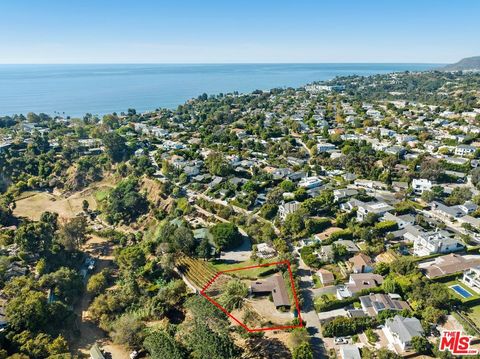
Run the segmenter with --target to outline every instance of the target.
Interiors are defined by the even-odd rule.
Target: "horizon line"
[[[364,61],[360,62],[61,62],[37,63],[33,62],[17,63],[4,63],[0,62],[0,66],[3,65],[291,65],[301,64],[305,65],[328,64],[349,64],[353,65],[372,64],[396,64],[400,65],[404,64],[408,65],[412,64],[427,65],[446,65],[451,63],[439,62],[367,62]]]

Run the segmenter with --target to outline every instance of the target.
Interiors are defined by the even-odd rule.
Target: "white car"
[[[343,337],[338,337],[334,339],[334,343],[337,344],[348,344],[348,339]]]

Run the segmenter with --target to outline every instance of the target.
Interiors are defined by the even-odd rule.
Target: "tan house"
[[[356,255],[349,259],[353,273],[368,273],[373,271],[373,262],[370,257],[365,254],[361,253],[356,254]]]
[[[276,274],[264,280],[252,281],[250,287],[250,293],[254,295],[271,295],[276,308],[283,307],[289,308],[291,304],[287,291],[285,281],[281,274]]]
[[[334,275],[329,271],[325,269],[321,269],[317,271],[317,274],[320,279],[321,283],[325,286],[333,285],[335,281]]]
[[[480,257],[473,257],[467,258],[464,256],[457,254],[452,253],[444,256],[437,257],[433,263],[424,269],[426,277],[430,278],[434,278],[455,273],[464,271],[473,267],[480,266]]]

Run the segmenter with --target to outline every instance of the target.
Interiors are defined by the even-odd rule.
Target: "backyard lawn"
[[[480,305],[475,305],[477,306],[474,306],[465,311],[470,319],[474,322],[477,327],[480,327]]]

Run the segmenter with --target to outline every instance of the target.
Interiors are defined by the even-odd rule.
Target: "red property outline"
[[[287,260],[283,261],[263,264],[220,271],[203,287],[200,293],[203,296],[209,301],[246,330],[249,332],[256,332],[274,330],[283,330],[296,328],[303,327],[303,320],[302,320],[300,308],[297,296],[290,264],[291,263]],[[237,271],[261,267],[264,267],[276,265],[280,265],[282,264],[286,264],[288,269],[293,294],[298,315],[299,323],[298,325],[279,326],[275,327],[259,328],[250,329],[246,325],[236,318],[224,308],[214,300],[208,296],[205,292],[208,287],[222,274],[224,273]]]

